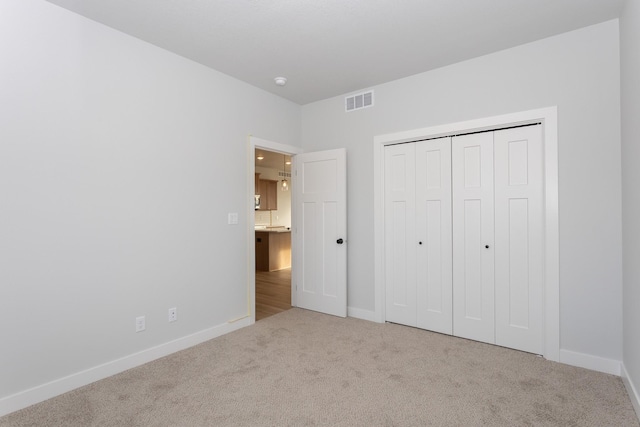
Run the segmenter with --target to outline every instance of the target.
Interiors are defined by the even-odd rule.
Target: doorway
[[[303,308],[343,317],[347,316],[347,265],[346,170],[346,152],[345,148],[315,152],[303,153],[302,149],[295,147],[250,137],[247,152],[247,166],[248,176],[246,193],[248,226],[247,241],[247,298],[247,314],[251,323],[255,323],[256,291],[255,287],[256,275],[255,185],[255,149],[259,148],[276,153],[293,156],[291,204],[291,230],[294,237],[291,241],[291,306]]]
[[[293,197],[293,192],[289,189],[289,197],[288,212],[279,212],[285,209],[271,210],[256,210],[256,186],[256,172],[261,173],[262,178],[274,180],[281,186],[283,177],[279,177],[279,172],[291,172],[291,167],[285,163],[293,156],[302,152],[300,148],[250,136],[248,140],[247,153],[247,216],[248,220],[247,241],[247,294],[248,314],[251,319],[251,323],[285,309],[296,305],[296,299],[295,286],[292,286],[292,268],[281,269],[274,271],[257,271],[256,244],[256,232],[266,232],[266,225],[291,227],[292,215],[291,204]],[[266,166],[257,165],[257,151],[268,153],[273,156],[272,167],[275,171],[275,175],[266,174],[261,168]],[[287,177],[287,185],[291,185],[291,179]],[[289,294],[288,300],[283,294]],[[261,208],[263,201],[259,200]],[[261,313],[257,314],[259,306]],[[274,293],[278,295],[269,295]]]
[[[257,147],[255,151],[255,178],[254,182],[255,224],[255,320],[258,321],[291,308],[291,199],[291,156]]]

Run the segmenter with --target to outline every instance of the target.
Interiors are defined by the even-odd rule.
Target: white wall
[[[623,257],[624,343],[623,362],[630,380],[635,384],[636,393],[640,392],[640,311],[639,307],[640,295],[640,194],[637,187],[640,182],[640,36],[640,0],[628,0],[623,11],[620,22],[621,47],[622,129],[622,179]],[[640,405],[639,396],[635,395],[636,404]],[[640,406],[635,407],[640,417]]]
[[[45,383],[226,322],[247,314],[246,231],[248,194],[245,169],[248,134],[299,146],[301,107],[222,74],[81,17],[42,0],[3,0],[0,4],[0,266],[0,297],[3,319],[0,323],[0,404],[3,398]],[[146,314],[147,331],[134,334],[134,317]],[[178,306],[178,323],[167,323],[167,309]],[[239,212],[240,225],[227,225],[227,212]]]
[[[559,117],[559,155],[561,348],[609,359],[622,360],[621,269],[620,106],[618,24],[616,20],[388,83],[375,87],[375,107],[345,114],[343,96],[302,106],[302,130],[303,146],[306,151],[345,147],[348,151],[348,229],[349,239],[348,306],[365,310],[374,310],[373,174],[373,137],[377,135],[557,105]]]
[[[246,187],[246,139],[248,134],[298,146],[301,122],[305,150],[347,147],[349,175],[349,306],[373,311],[373,173],[372,140],[375,135],[555,105],[559,107],[561,290],[561,348],[618,360],[622,359],[621,275],[620,104],[617,20],[378,86],[375,108],[344,114],[342,96],[308,105],[301,109],[294,104],[40,0],[3,0],[0,4],[0,295],[5,321],[0,322],[0,398],[223,323],[246,313]],[[622,20],[625,267],[625,365],[637,385],[640,380],[640,349],[637,307],[640,290],[638,218],[640,201],[632,185],[638,182],[638,93],[638,0],[629,1]],[[147,331],[133,333],[135,316],[147,315]],[[179,322],[166,323],[167,308],[179,307]],[[239,212],[240,226],[226,226],[227,212]]]

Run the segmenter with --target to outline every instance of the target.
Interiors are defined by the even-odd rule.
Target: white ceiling
[[[319,100],[355,91],[400,78],[618,17],[624,0],[47,0],[87,17],[171,51],[302,105]],[[288,84],[283,87],[275,86],[273,79],[278,76],[288,77]]]
[[[262,149],[256,149],[255,152],[256,157],[255,162],[255,167],[262,167],[271,169],[275,169],[279,171],[291,172],[291,165],[286,165],[285,161],[291,161],[291,156],[279,153],[267,151]],[[265,157],[261,160],[257,159],[258,156]]]

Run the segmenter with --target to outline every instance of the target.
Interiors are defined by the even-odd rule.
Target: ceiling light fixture
[[[281,185],[282,187],[282,191],[287,191],[289,190],[289,186],[288,182],[286,178],[286,163],[287,165],[286,159],[286,155],[283,155],[283,168],[284,178]]]
[[[280,86],[284,86],[286,84],[287,80],[287,78],[283,77],[276,77],[274,80],[276,85]]]

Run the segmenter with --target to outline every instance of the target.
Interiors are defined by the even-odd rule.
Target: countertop
[[[255,229],[256,232],[260,232],[279,233],[290,233],[291,231],[289,228],[283,227],[256,226]]]

